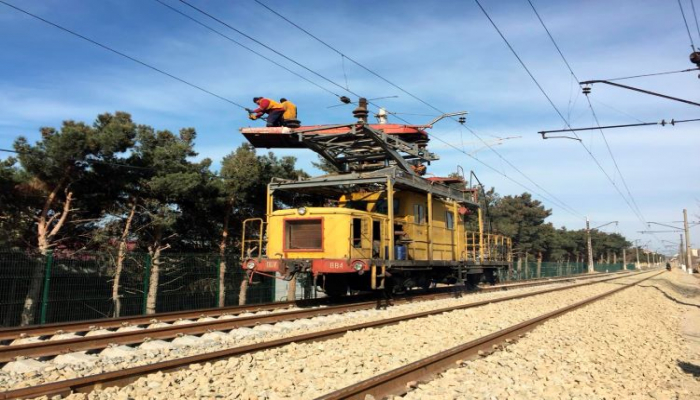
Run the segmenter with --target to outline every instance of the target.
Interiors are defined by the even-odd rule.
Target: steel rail
[[[391,395],[400,395],[407,392],[407,383],[424,380],[450,368],[460,361],[477,357],[494,351],[510,339],[516,339],[540,325],[550,320],[600,300],[652,278],[664,272],[664,270],[653,275],[593,297],[584,300],[512,326],[422,359],[319,397],[315,400],[364,399],[369,395],[377,399],[381,399]]]
[[[339,299],[327,298],[307,299],[247,305],[241,305],[160,313],[148,315],[128,316],[115,318],[99,319],[39,325],[24,326],[0,329],[0,341],[6,341],[33,336],[45,336],[64,333],[73,333],[86,332],[98,329],[115,329],[127,326],[136,326],[164,322],[168,323],[183,320],[258,312],[265,311],[272,311],[296,307],[302,308],[314,307],[331,304],[345,304],[374,298],[374,295],[358,295],[344,297]]]
[[[184,324],[174,324],[163,327],[143,329],[57,340],[52,340],[16,345],[0,346],[0,362],[10,362],[18,357],[33,358],[54,356],[72,352],[102,350],[114,344],[125,345],[131,345],[157,339],[165,340],[172,339],[182,335],[198,335],[213,331],[226,331],[238,328],[254,326],[328,315],[345,313],[381,307],[381,300],[331,306],[321,308],[301,309],[270,314],[195,322]],[[417,300],[424,301],[459,295],[463,292],[446,291],[439,293],[434,293],[397,300],[399,304]],[[542,285],[557,282],[543,281],[481,288],[481,291],[496,291],[522,287]]]
[[[129,326],[148,324],[156,322],[170,322],[182,319],[188,319],[227,315],[234,315],[249,312],[269,311],[293,307],[298,303],[293,301],[241,306],[235,306],[219,308],[202,309],[187,311],[180,311],[138,316],[129,316],[105,319],[96,319],[72,322],[25,326],[0,329],[0,341],[11,340],[24,337],[51,335],[59,333],[82,332],[98,329],[112,329]]]
[[[217,317],[227,315],[234,315],[264,311],[272,311],[296,307],[313,307],[331,304],[344,304],[372,299],[374,296],[360,295],[358,296],[350,296],[339,299],[323,298],[267,303],[250,305],[233,306],[170,312],[147,315],[129,316],[114,318],[89,320],[39,325],[24,326],[0,329],[0,342],[5,342],[26,337],[43,336],[66,333],[77,333],[100,329],[116,329],[127,326],[136,326],[152,324],[158,322],[170,323],[180,320],[187,320],[208,317]],[[493,287],[484,287],[479,290],[490,290],[514,288],[543,281],[550,283],[563,282],[590,277],[593,278],[601,275],[578,274],[565,277],[536,279],[500,285]],[[432,293],[406,296],[404,297],[417,298],[443,293],[438,291]],[[396,299],[403,299],[403,296]]]
[[[146,375],[158,372],[171,372],[186,368],[191,364],[211,362],[228,358],[284,346],[293,343],[297,343],[323,341],[341,336],[348,332],[391,325],[405,321],[453,311],[479,307],[487,305],[586,286],[610,281],[648,272],[644,271],[618,276],[610,277],[600,280],[584,282],[572,285],[547,289],[538,291],[443,308],[342,327],[319,332],[315,332],[238,347],[140,366],[89,376],[8,391],[0,393],[0,400],[21,398],[25,399],[46,396],[50,398],[57,395],[65,396],[72,393],[86,393],[91,391],[114,386],[124,386]]]

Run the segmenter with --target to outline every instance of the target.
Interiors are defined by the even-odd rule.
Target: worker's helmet
[[[288,100],[285,98],[280,98],[280,103],[286,102]]]
[[[253,102],[257,103],[258,101],[262,99],[262,97],[254,97],[253,100]]]

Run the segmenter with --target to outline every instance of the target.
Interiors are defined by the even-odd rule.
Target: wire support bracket
[[[579,141],[582,139],[568,136],[545,136],[550,133],[571,132],[575,132],[593,130],[611,129],[633,127],[658,125],[663,126],[670,125],[674,126],[679,123],[694,122],[700,121],[700,117],[696,119],[676,120],[672,118],[669,122],[664,119],[658,122],[647,122],[632,124],[600,126],[580,128],[576,128],[553,130],[545,130],[537,132],[542,136],[543,139],[555,139],[560,138],[571,139]]]
[[[591,92],[590,85],[597,83],[601,83],[622,88],[647,94],[667,99],[684,103],[696,106],[700,106],[700,103],[674,97],[651,91],[630,86],[617,83],[611,82],[607,80],[591,80],[579,82],[580,85],[587,85],[583,89],[583,93],[587,95]]]

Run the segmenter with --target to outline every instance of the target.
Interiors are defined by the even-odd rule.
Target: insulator
[[[591,93],[591,87],[587,86],[582,89],[583,93],[583,94],[587,95]]]
[[[347,104],[351,103],[351,99],[349,97],[345,96],[342,96],[339,98],[342,103]]]
[[[462,116],[460,118],[459,116],[458,122],[461,124],[465,124],[466,120],[466,117]]]
[[[369,113],[367,109],[367,100],[364,98],[360,98],[358,104],[358,106],[353,112],[354,117],[362,121],[367,122],[367,117]]]
[[[694,52],[690,54],[690,61],[700,68],[700,52]]]

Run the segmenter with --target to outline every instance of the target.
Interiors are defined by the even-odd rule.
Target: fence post
[[[219,300],[221,293],[221,256],[217,256],[216,261],[216,294],[215,303],[218,308],[219,305]]]
[[[50,281],[50,277],[53,260],[53,250],[48,250],[46,257],[46,261],[44,275],[44,282],[42,296],[42,303],[40,317],[40,324],[45,324],[48,305],[48,300]]]
[[[142,310],[142,314],[145,315],[147,311],[147,302],[149,289],[151,270],[151,259],[150,254],[145,254],[145,261],[143,281],[143,297]]]

